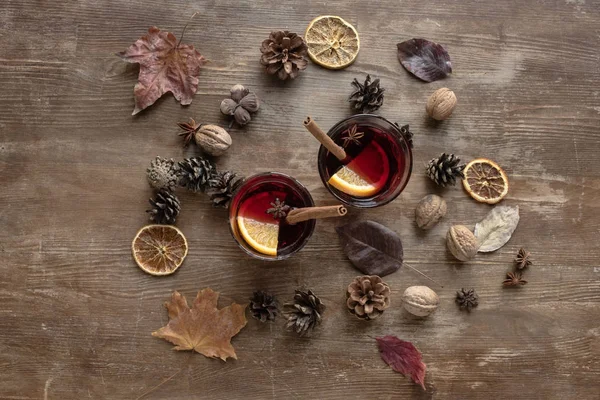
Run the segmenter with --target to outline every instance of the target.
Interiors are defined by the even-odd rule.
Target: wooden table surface
[[[0,6],[0,250],[0,399],[400,399],[600,399],[600,194],[600,4],[595,0],[480,1],[247,1],[71,0],[59,1],[3,0]],[[213,209],[207,197],[181,192],[183,208],[177,224],[189,240],[189,255],[177,274],[160,278],[147,275],[134,264],[129,246],[134,235],[147,221],[148,198],[152,195],[144,172],[155,155],[178,159],[197,154],[196,148],[182,149],[175,123],[190,118],[227,125],[218,108],[233,84],[242,83],[261,97],[262,109],[245,129],[232,129],[232,149],[217,161],[219,167],[247,175],[272,170],[293,175],[306,185],[319,205],[336,203],[321,184],[316,167],[317,144],[300,124],[308,113],[326,128],[352,113],[346,100],[353,77],[364,79],[366,73],[379,77],[387,92],[380,115],[410,125],[415,134],[415,170],[406,191],[389,206],[367,211],[351,210],[348,220],[375,220],[397,231],[404,241],[406,261],[443,283],[440,310],[425,320],[404,313],[399,298],[407,286],[430,284],[407,268],[384,278],[393,289],[392,306],[377,322],[361,322],[345,310],[345,287],[358,273],[344,257],[334,228],[344,221],[320,221],[307,248],[286,262],[266,263],[248,258],[231,239],[224,210]],[[205,286],[221,292],[221,305],[246,302],[254,289],[269,289],[285,302],[300,287],[313,289],[327,305],[323,323],[311,339],[300,339],[283,329],[283,318],[266,325],[252,319],[233,341],[239,359],[226,362],[187,352],[174,352],[170,344],[150,335],[168,320],[163,304],[175,289],[189,297]],[[448,256],[443,239],[450,224],[475,225],[492,207],[474,202],[460,187],[438,190],[424,175],[423,164],[445,150],[467,160],[488,156],[506,168],[512,188],[503,204],[520,206],[522,220],[511,241],[503,248],[462,265]],[[190,107],[181,107],[169,93],[136,117],[131,116],[138,69],[115,56],[153,26],[179,34],[193,12],[201,12],[189,25],[184,41],[195,45],[210,62],[201,72],[199,89]],[[356,25],[362,44],[358,61],[343,71],[329,71],[311,63],[297,80],[283,83],[265,74],[259,63],[261,42],[271,30],[288,29],[302,34],[311,19],[322,14],[339,15]],[[427,85],[410,76],[396,59],[396,42],[420,36],[445,44],[453,60],[453,76]],[[427,367],[426,392],[384,364],[372,337],[389,334],[411,341],[420,349]],[[427,193],[439,193],[448,201],[448,217],[429,233],[420,233],[414,224],[414,206]],[[444,85],[453,89],[459,99],[455,115],[439,125],[427,120],[424,109],[427,96]],[[534,265],[526,273],[529,285],[512,291],[500,285],[521,245],[533,253]],[[462,287],[477,289],[481,305],[471,313],[461,312],[454,303],[455,291]]]

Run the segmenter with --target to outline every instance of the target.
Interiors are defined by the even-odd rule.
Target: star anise
[[[292,208],[288,205],[287,205],[278,198],[277,199],[276,197],[275,202],[270,203],[272,207],[268,209],[267,209],[266,213],[268,214],[272,214],[272,215],[274,219],[278,219],[285,218],[290,210]]]
[[[412,149],[414,147],[413,142],[413,134],[409,129],[409,124],[404,125],[400,126],[398,122],[394,122],[394,126],[395,124],[408,142],[409,146]]]
[[[503,281],[503,285],[507,287],[516,286],[520,286],[524,285],[528,283],[526,280],[522,279],[522,276],[520,272],[507,272],[507,276],[505,280]]]
[[[517,268],[521,270],[531,265],[533,263],[530,259],[530,253],[521,248],[518,253],[514,261],[516,264]]]
[[[177,124],[183,131],[177,134],[183,137],[184,141],[184,147],[187,147],[194,138],[195,133],[201,128],[202,124],[198,124],[192,117],[189,122],[177,123]]]
[[[347,146],[351,143],[356,143],[354,144],[360,145],[360,139],[364,137],[364,132],[359,132],[357,131],[358,127],[359,126],[355,124],[350,128],[346,131],[347,134],[348,135],[342,138],[343,142],[343,147]]]

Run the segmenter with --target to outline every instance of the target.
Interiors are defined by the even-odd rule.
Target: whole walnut
[[[415,210],[415,220],[418,227],[425,230],[431,229],[446,215],[447,209],[447,205],[444,199],[439,196],[431,194],[426,196],[420,201]]]
[[[476,255],[479,247],[478,241],[474,235],[466,226],[460,225],[454,225],[449,230],[447,234],[447,246],[449,250],[454,256],[456,258],[461,261],[469,261]]]
[[[229,134],[224,128],[216,125],[203,125],[194,133],[194,138],[197,145],[207,153],[213,156],[220,156],[231,146],[232,142],[231,136]]]
[[[447,88],[440,88],[433,93],[428,99],[426,106],[426,111],[429,116],[437,120],[444,120],[450,117],[457,103],[457,98],[453,91]]]
[[[438,295],[433,290],[426,286],[411,286],[406,289],[402,298],[404,308],[411,314],[422,317],[428,316],[434,312],[438,308],[440,300]]]

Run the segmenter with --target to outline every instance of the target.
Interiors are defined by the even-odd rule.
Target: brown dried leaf
[[[170,320],[167,325],[152,333],[156,337],[162,338],[176,345],[174,350],[193,350],[202,354],[207,357],[220,358],[225,361],[229,357],[237,359],[234,349],[230,342],[231,338],[237,334],[247,323],[245,315],[245,306],[234,303],[222,309],[217,309],[218,293],[207,287],[199,292],[191,308],[187,304],[185,297],[176,291],[172,295],[171,299],[165,303]]]
[[[189,105],[198,87],[200,68],[206,61],[193,46],[179,43],[174,35],[169,32],[161,32],[157,27],[150,27],[147,35],[143,36],[123,52],[117,53],[124,61],[141,64],[137,83],[134,88],[135,104],[134,115],[152,104],[166,92],[172,92],[175,98],[183,105]]]

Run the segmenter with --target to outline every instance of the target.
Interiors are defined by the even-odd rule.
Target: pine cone
[[[349,97],[348,100],[351,104],[352,108],[361,112],[362,113],[370,113],[380,108],[383,103],[385,89],[380,87],[380,81],[378,78],[371,82],[371,77],[367,74],[364,84],[360,84],[356,78],[353,80],[352,85],[356,88]]]
[[[249,306],[252,316],[256,319],[262,322],[271,321],[275,319],[279,312],[279,306],[278,302],[274,296],[270,294],[263,291],[256,291],[250,299],[250,306]]]
[[[214,206],[228,208],[234,192],[244,182],[244,178],[238,178],[236,174],[230,171],[225,171],[227,172],[218,173],[212,176],[208,183],[208,188],[206,191],[212,201]]]
[[[390,287],[378,276],[375,275],[371,276],[357,276],[347,289],[347,305],[350,311],[358,317],[368,320],[377,319],[390,305]]]
[[[179,162],[179,169],[178,173],[179,181],[179,185],[188,189],[194,192],[204,192],[210,179],[216,172],[216,168],[210,160],[200,157],[192,157]]]
[[[177,168],[173,159],[165,159],[159,156],[157,156],[151,163],[149,168],[147,170],[147,179],[152,187],[159,190],[164,189],[171,189],[177,185]]]
[[[473,288],[468,290],[461,288],[461,290],[457,291],[455,302],[458,304],[461,310],[465,309],[470,312],[472,308],[477,307],[478,303],[478,296]]]
[[[393,123],[400,131],[408,142],[410,149],[414,148],[413,139],[413,133],[409,131],[409,126],[408,124],[401,126],[400,126],[398,122]]]
[[[285,305],[290,311],[286,312],[288,320],[285,328],[293,330],[302,337],[313,330],[317,325],[321,323],[322,315],[325,310],[325,306],[317,296],[312,291],[304,292],[296,289],[293,303],[285,304]]]
[[[145,211],[150,214],[150,220],[151,220],[159,224],[174,224],[180,211],[180,202],[176,195],[167,189],[161,189],[156,195],[154,199],[149,199],[152,209]]]
[[[462,179],[464,178],[463,171],[465,167],[465,164],[459,165],[460,159],[455,157],[454,154],[450,154],[442,153],[439,158],[430,160],[427,166],[426,171],[427,175],[438,185],[445,187],[449,185],[455,185],[457,177]]]
[[[266,72],[272,75],[277,74],[278,78],[285,80],[288,78],[295,79],[299,73],[307,67],[308,61],[306,57],[307,53],[307,46],[303,39],[295,33],[287,31],[272,31],[268,39],[263,40],[261,47],[261,64],[266,67]]]

